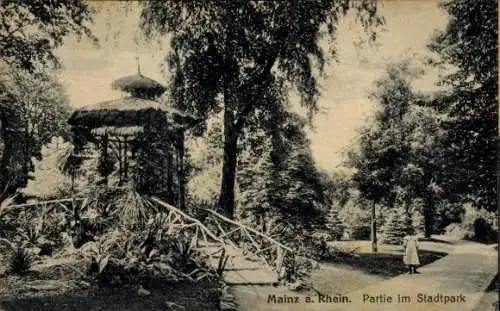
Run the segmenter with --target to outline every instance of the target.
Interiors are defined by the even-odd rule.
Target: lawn
[[[378,245],[377,253],[372,252],[370,241],[342,241],[329,244],[340,251],[324,262],[326,263],[346,266],[356,270],[359,270],[372,275],[377,275],[386,278],[394,277],[408,271],[402,260],[403,254],[403,247],[399,245],[390,245],[382,244]],[[419,258],[422,266],[433,262],[447,255],[453,247],[444,241],[436,240],[434,241],[424,241],[419,243]]]

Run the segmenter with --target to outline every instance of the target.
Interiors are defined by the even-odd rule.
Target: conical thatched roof
[[[161,95],[166,91],[166,87],[154,80],[145,76],[140,73],[139,74],[123,77],[118,79],[114,81],[111,85],[113,90],[118,90],[132,94],[136,96],[145,96],[153,98]]]

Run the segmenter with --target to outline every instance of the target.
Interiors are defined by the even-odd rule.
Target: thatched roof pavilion
[[[90,128],[94,128],[104,126],[120,127],[133,126],[142,126],[159,120],[165,118],[168,127],[172,129],[183,129],[188,128],[197,123],[197,119],[190,115],[177,109],[168,107],[164,104],[157,101],[130,96],[123,98],[102,102],[92,106],[81,108],[73,112],[69,121],[70,125]]]
[[[115,166],[110,159],[115,156],[119,163],[118,173],[119,177],[119,184],[131,182],[128,173],[132,162],[137,168],[134,175],[136,187],[140,190],[156,193],[161,192],[169,193],[166,198],[169,201],[176,201],[182,208],[184,204],[183,166],[184,148],[184,131],[197,123],[197,119],[191,115],[162,103],[157,99],[165,92],[166,88],[158,82],[141,74],[139,67],[138,74],[118,79],[111,83],[112,88],[126,92],[129,96],[99,103],[91,106],[83,107],[74,111],[69,120],[74,137],[79,137],[79,144],[84,145],[89,142],[96,144],[101,150],[101,162],[103,167],[100,171],[105,183],[108,183],[108,178],[115,170]],[[179,189],[175,195],[172,189],[174,181],[173,173],[176,165],[176,178]],[[164,158],[167,163],[157,164],[159,157]],[[152,165],[154,161],[154,167],[144,167],[144,165]],[[158,174],[162,169],[166,169],[164,173]]]

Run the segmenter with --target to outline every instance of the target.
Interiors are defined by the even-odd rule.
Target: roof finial
[[[140,67],[139,56],[136,56],[137,64],[138,75],[141,75]]]

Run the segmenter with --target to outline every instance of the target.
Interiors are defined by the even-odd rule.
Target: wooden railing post
[[[277,248],[276,271],[278,275],[278,281],[281,281],[281,275],[284,259],[286,254],[286,250],[278,246],[276,246]]]

